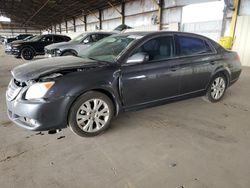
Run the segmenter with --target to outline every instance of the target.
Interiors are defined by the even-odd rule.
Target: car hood
[[[63,47],[63,48],[71,46],[77,44],[74,42],[69,42],[71,41],[67,42],[64,42],[56,43],[46,46],[46,49],[49,50],[55,49],[59,49]]]
[[[16,40],[12,42],[10,43],[12,44],[17,44],[23,42],[23,40]]]
[[[81,58],[73,56],[62,56],[64,57],[45,58],[47,59],[38,60],[15,67],[11,72],[14,78],[19,81],[21,82],[25,82],[27,81],[36,79],[42,76],[43,76],[57,72],[64,70],[74,69],[89,68],[95,68],[103,66],[108,65],[108,63],[92,60],[87,58]]]
[[[37,41],[26,41],[20,40],[16,40],[10,43],[15,46],[21,45],[30,44],[35,42]]]

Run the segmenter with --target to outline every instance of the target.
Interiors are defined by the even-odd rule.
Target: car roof
[[[137,31],[133,31],[131,32],[117,33],[117,35],[137,35],[145,37],[148,36],[152,36],[162,34],[169,34],[184,35],[192,37],[205,38],[203,39],[212,40],[208,38],[208,37],[194,33],[185,32],[175,31],[143,31],[141,32]]]
[[[57,34],[43,34],[40,36],[61,36],[66,37],[64,36],[69,37],[67,35]]]
[[[116,34],[116,32],[108,31],[87,31],[85,32],[81,33],[83,34]]]

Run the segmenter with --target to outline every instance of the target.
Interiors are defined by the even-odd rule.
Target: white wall
[[[250,37],[249,33],[250,27],[250,16],[238,16],[237,21],[235,35],[233,50],[237,51],[240,57],[242,65],[246,66],[250,66]]]
[[[134,28],[134,30],[158,30],[159,28],[157,24],[153,24],[152,18],[158,15],[157,6],[152,0],[136,0],[134,1],[130,1],[125,3],[125,24],[126,24]],[[162,22],[162,26],[163,30],[178,30],[181,22],[182,16],[182,6],[183,6],[195,3],[217,1],[215,0],[164,0],[164,6],[162,14],[163,18]],[[102,10],[102,30],[108,30],[108,31],[112,30],[116,27],[121,24],[121,15],[113,8],[112,7]],[[99,21],[97,18],[100,14],[96,11],[87,16],[87,31],[92,31],[96,30],[96,27],[99,27]],[[84,17],[82,16],[75,18],[76,22],[76,32],[85,32]],[[68,19],[68,32],[73,31],[73,21]],[[65,22],[62,22],[62,33],[66,33]],[[120,11],[121,9],[120,5],[115,7]],[[59,30],[57,28],[57,33]],[[95,14],[96,16],[92,15]]]
[[[32,29],[26,29],[28,30],[22,29],[0,29],[0,35],[3,36],[10,38],[10,37],[14,37],[20,34],[38,34],[36,35],[40,34],[40,30]]]
[[[182,29],[183,31],[188,32],[196,33],[210,38],[216,41],[218,41],[220,37],[220,34],[222,25],[222,21],[220,20],[216,21],[211,21],[203,22],[187,23],[183,24]]]
[[[137,0],[133,1],[125,2],[125,24],[126,24],[132,27],[136,30],[158,30],[159,26],[152,24],[152,17],[157,16],[157,5],[151,0]],[[177,25],[181,22],[182,6],[194,3],[214,1],[216,0],[164,0],[163,19],[162,23],[163,25],[163,29],[167,29],[171,28],[178,29]],[[112,7],[102,10],[102,30],[112,30],[116,27],[121,24],[121,15],[113,8]],[[96,26],[100,27],[99,26],[99,21],[93,14],[87,15],[87,31],[92,31],[96,30]],[[85,28],[83,21],[84,20],[83,16],[79,16],[81,17],[76,18],[76,32],[84,32]],[[69,31],[73,29],[72,21],[69,19],[68,24]],[[62,26],[62,33],[65,33],[65,25],[63,21]],[[98,11],[93,12],[97,17],[99,16]],[[122,10],[120,5],[115,7],[119,10]]]
[[[250,16],[250,0],[241,0],[240,3],[241,3],[239,9],[240,7],[239,11],[239,15],[242,16]]]

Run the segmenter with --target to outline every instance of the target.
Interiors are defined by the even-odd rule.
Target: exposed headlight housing
[[[40,99],[44,97],[45,95],[54,84],[56,82],[52,81],[49,81],[51,82],[45,82],[35,83],[30,86],[29,86],[28,90],[27,90],[25,95],[25,99],[29,100],[34,99]]]

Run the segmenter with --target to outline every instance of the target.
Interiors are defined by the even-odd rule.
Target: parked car
[[[30,36],[32,36],[32,34],[20,34],[15,37],[9,38],[5,38],[5,42],[4,40],[5,45],[10,43],[16,40],[22,40],[27,37]]]
[[[113,34],[115,34],[111,32],[89,32],[81,34],[80,35],[68,42],[63,42],[55,44],[52,44],[45,47],[45,52],[48,57],[61,56],[71,55],[76,56],[82,51],[86,48],[98,41]]]
[[[199,35],[179,32],[139,32],[135,33],[125,33],[108,37],[98,42],[84,51],[79,57],[67,56],[38,60],[31,64],[25,64],[12,69],[12,77],[7,92],[7,106],[9,118],[18,125],[27,129],[37,131],[56,130],[68,127],[75,133],[81,136],[94,136],[107,129],[113,116],[117,116],[120,112],[144,108],[163,104],[170,101],[195,96],[206,95],[209,101],[216,102],[221,100],[227,88],[237,81],[241,72],[241,64],[236,52],[226,50],[215,42],[205,37]]]
[[[25,38],[21,40],[16,40],[5,45],[5,53],[8,54],[12,54],[12,45],[15,44],[19,43],[23,41],[27,41],[30,40],[35,37],[35,35],[31,35],[29,36],[28,36]],[[18,58],[21,56],[19,55],[15,56]]]
[[[66,42],[71,40],[70,37],[62,35],[51,34],[48,34],[44,35],[40,35],[33,38],[27,41],[22,41],[11,44],[11,51],[12,55],[19,56],[26,60],[30,60],[33,59],[34,56],[39,55],[43,55],[45,54],[44,49],[44,47],[53,43],[63,42],[64,41]]]

